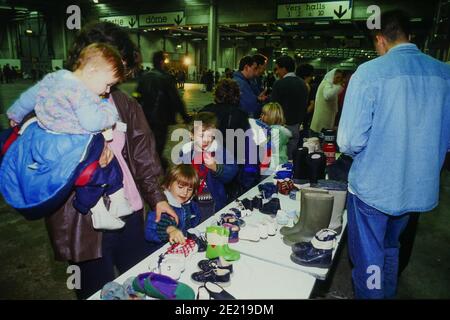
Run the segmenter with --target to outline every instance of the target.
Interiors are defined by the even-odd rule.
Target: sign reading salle
[[[98,20],[103,21],[110,22],[118,25],[122,27],[136,29],[134,28],[138,28],[137,17],[136,15],[132,15],[128,16],[120,16],[106,17],[102,17]]]
[[[277,19],[299,19],[318,18],[324,19],[326,18],[335,20],[346,19],[352,19],[352,1],[328,1],[326,2],[312,2],[293,4],[283,4],[277,6]]]
[[[149,14],[145,14],[139,15],[139,27],[145,26],[166,25],[185,25],[185,19],[183,11],[178,11],[174,12],[156,13]]]

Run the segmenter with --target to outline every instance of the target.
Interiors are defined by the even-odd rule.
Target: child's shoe
[[[133,210],[129,204],[125,196],[123,187],[117,191],[109,196],[110,200],[111,200],[110,207],[109,211],[114,217],[119,218],[133,213]]]
[[[121,229],[126,223],[120,219],[115,217],[107,210],[103,200],[103,198],[101,198],[94,207],[91,208],[92,216],[92,221],[94,229],[110,230],[114,230]]]

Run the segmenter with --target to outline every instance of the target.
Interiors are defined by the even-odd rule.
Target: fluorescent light
[[[317,21],[313,23],[316,25],[328,25],[329,23],[329,21]]]
[[[96,4],[98,4],[98,0],[91,0]]]

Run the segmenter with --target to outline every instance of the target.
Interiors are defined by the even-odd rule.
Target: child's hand
[[[215,158],[210,155],[209,153],[205,153],[204,156],[204,158],[205,166],[211,170],[215,172],[217,171],[217,164]]]
[[[167,228],[167,232],[169,236],[169,241],[171,244],[176,243],[184,244],[185,242],[185,238],[182,232],[178,229],[172,226],[170,226]]]

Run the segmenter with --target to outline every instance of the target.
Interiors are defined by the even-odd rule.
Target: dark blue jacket
[[[174,226],[182,232],[186,237],[188,229],[193,228],[199,224],[201,216],[200,211],[196,202],[191,200],[190,202],[182,205],[175,201],[171,193],[166,190],[165,194],[171,207],[176,213],[179,219],[179,224],[177,225],[167,214],[163,214],[160,221],[157,223],[155,222],[156,212],[151,210],[148,214],[145,231],[145,239],[150,242],[161,243],[168,241],[167,227]]]

